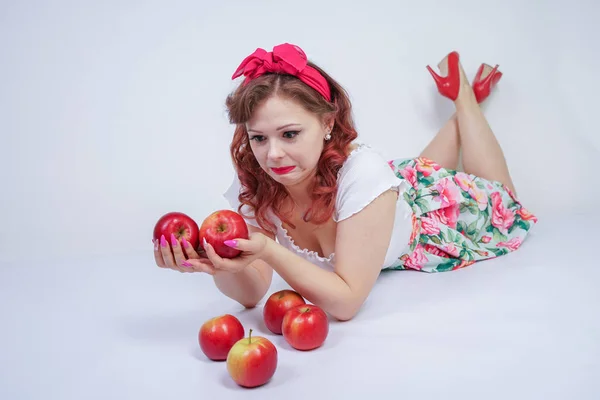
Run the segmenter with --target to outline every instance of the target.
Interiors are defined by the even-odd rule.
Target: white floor
[[[598,262],[598,217],[583,216],[554,220],[543,219],[520,252],[459,271],[432,275],[414,272],[385,272],[358,318],[346,323],[333,322],[325,346],[313,352],[298,352],[287,346],[282,337],[269,334],[261,321],[262,306],[246,311],[219,294],[208,276],[175,273],[153,267],[151,252],[132,258],[78,261],[29,269],[26,257],[18,264],[0,266],[0,306],[2,325],[0,332],[0,399],[12,400],[31,399],[179,399],[235,398],[336,399],[351,395],[414,399],[598,399],[600,395],[600,266]],[[244,325],[273,340],[279,351],[279,365],[273,380],[259,389],[247,390],[237,387],[227,374],[224,363],[209,362],[198,349],[197,328],[209,317],[228,312],[239,316]],[[285,286],[280,280],[275,281],[273,291]]]

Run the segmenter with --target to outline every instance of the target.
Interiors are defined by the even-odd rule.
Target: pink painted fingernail
[[[162,247],[168,247],[168,243],[164,236],[165,235],[161,235],[160,243]]]
[[[184,248],[188,248],[190,245],[188,241],[187,241],[185,237],[183,237],[182,240],[182,244]]]
[[[173,246],[177,246],[178,245],[178,241],[174,234],[171,234],[171,243]]]
[[[230,247],[231,247],[235,248],[237,245],[237,241],[235,240],[225,240],[227,241],[222,242],[226,245]]]
[[[187,261],[183,261],[182,264],[184,266],[188,267],[192,267],[192,264]]]

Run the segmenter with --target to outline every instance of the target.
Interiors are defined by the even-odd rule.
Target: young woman
[[[344,89],[323,70],[308,60],[300,47],[285,43],[275,47],[271,53],[260,48],[244,59],[232,77],[245,76],[244,82],[226,99],[230,120],[235,125],[231,153],[237,174],[225,195],[234,209],[244,215],[250,230],[250,238],[231,241],[228,245],[242,250],[242,255],[233,259],[222,259],[206,243],[196,252],[187,242],[164,238],[155,243],[154,253],[158,266],[185,272],[211,273],[218,290],[246,307],[254,307],[268,292],[274,270],[297,292],[339,320],[348,320],[356,315],[372,288],[382,269],[411,269],[429,272],[452,270],[517,250],[537,220],[518,200],[503,153],[479,106],[502,76],[498,69],[482,64],[472,84],[468,83],[456,52],[449,53],[438,65],[441,77],[428,66],[440,93],[454,102],[456,112],[417,158],[387,160],[368,145],[355,143],[357,135],[352,118],[351,104]],[[464,172],[458,170],[460,148]]]

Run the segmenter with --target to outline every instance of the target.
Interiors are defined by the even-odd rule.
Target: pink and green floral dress
[[[499,182],[485,179],[471,174],[444,168],[432,160],[421,158],[389,160],[389,165],[397,176],[408,181],[411,186],[403,195],[413,211],[412,222],[413,227],[408,250],[398,258],[398,262],[385,269],[413,269],[428,272],[438,272],[459,269],[479,261],[503,255],[518,249],[538,220],[516,198],[509,188]]]

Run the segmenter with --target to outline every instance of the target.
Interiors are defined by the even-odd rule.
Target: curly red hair
[[[255,108],[270,97],[275,95],[296,101],[307,110],[316,114],[322,118],[333,118],[334,122],[330,140],[325,142],[317,167],[316,175],[312,187],[312,205],[303,217],[304,221],[320,224],[329,220],[334,211],[337,191],[337,176],[348,155],[350,146],[358,136],[352,116],[351,102],[347,93],[340,85],[319,67],[310,61],[307,63],[321,73],[327,81],[331,90],[332,102],[328,101],[315,90],[292,75],[268,73],[250,81],[245,85],[241,85],[227,97],[226,102],[230,122],[236,126],[230,148],[230,153],[242,188],[238,197],[240,204],[237,211],[242,215],[242,206],[247,205],[253,210],[256,221],[264,229],[274,233],[276,229],[274,224],[268,219],[267,214],[270,209],[282,221],[293,227],[293,225],[280,210],[288,194],[283,185],[275,181],[260,167],[251,149],[245,123],[250,119]]]

